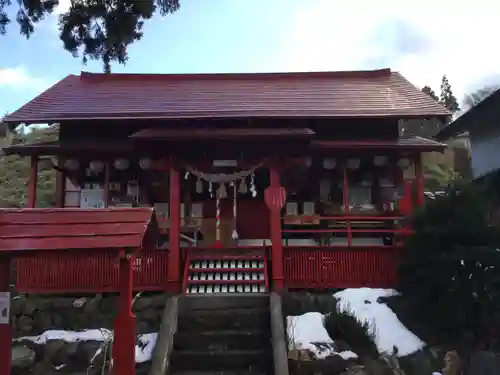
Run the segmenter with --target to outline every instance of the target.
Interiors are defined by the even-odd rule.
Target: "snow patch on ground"
[[[338,301],[338,306],[341,311],[348,311],[362,323],[368,323],[371,332],[374,336],[377,347],[380,353],[394,354],[394,347],[397,347],[397,355],[400,357],[408,355],[420,350],[425,346],[425,343],[403,325],[395,314],[386,304],[377,302],[380,297],[388,297],[398,295],[398,292],[392,289],[382,289],[361,288],[357,289],[346,289],[333,295]]]
[[[14,339],[13,342],[30,341],[36,344],[42,345],[51,340],[62,340],[68,342],[99,341],[104,342],[113,338],[113,332],[107,329],[90,329],[92,330],[76,331],[54,330],[48,330],[37,336],[27,336]],[[152,352],[157,340],[157,333],[150,333],[146,334],[137,335],[137,345],[136,343],[135,354],[136,363],[142,363],[151,360]],[[95,356],[99,355],[102,349],[98,349]]]
[[[321,313],[311,312],[298,316],[287,316],[287,332],[290,343],[289,350],[307,350],[314,354],[316,358],[321,359],[331,356],[335,354],[339,355],[345,359],[353,359],[358,358],[357,354],[351,351],[335,352],[334,342],[327,332],[323,325],[324,317]]]
[[[386,304],[377,302],[380,297],[396,296],[398,292],[392,289],[382,289],[361,288],[357,289],[345,289],[333,295],[338,301],[338,308],[342,311],[348,311],[362,323],[367,323],[380,353],[394,354],[394,347],[398,348],[396,354],[400,357],[411,354],[422,349],[426,344],[422,341],[402,324],[396,315]],[[287,332],[290,342],[290,349],[307,350],[311,352],[318,358],[325,358],[334,354],[338,354],[345,359],[358,358],[356,353],[349,351],[339,353],[335,351],[334,341],[328,334],[323,324],[325,315],[317,312],[311,312],[298,316],[287,316]]]

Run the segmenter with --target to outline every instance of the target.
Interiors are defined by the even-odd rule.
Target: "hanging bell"
[[[239,193],[244,194],[246,194],[248,192],[247,183],[246,185],[246,180],[243,178],[240,183],[239,188]]]
[[[225,184],[222,183],[219,188],[218,191],[218,198],[221,199],[227,198],[227,193]]]
[[[201,180],[201,179],[198,178],[196,182],[196,193],[201,194],[203,191],[203,184]]]

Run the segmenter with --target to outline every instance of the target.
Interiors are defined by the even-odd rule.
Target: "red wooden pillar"
[[[135,375],[135,356],[136,334],[136,319],[132,312],[133,273],[133,263],[134,257],[129,253],[125,253],[120,257],[119,264],[119,311],[114,323],[114,338],[112,351],[113,363],[113,374],[118,375]]]
[[[28,197],[27,208],[35,208],[36,206],[37,181],[38,167],[38,156],[31,156],[30,163],[30,172],[28,184]]]
[[[10,306],[6,311],[0,311],[0,314],[4,313],[7,314],[7,321],[5,321],[5,317],[0,316],[0,374],[10,374],[11,370],[12,335],[10,320]],[[10,278],[10,257],[6,256],[0,256],[0,293],[2,293],[2,298],[7,299],[10,305],[9,280]]]
[[[422,154],[420,153],[415,155],[415,166],[416,188],[416,205],[419,206],[423,205],[425,200],[424,190],[425,188],[425,182],[423,168],[422,158]]]
[[[270,224],[272,248],[272,268],[273,290],[278,291],[284,288],[284,278],[283,253],[281,219],[281,206],[278,205],[270,209]],[[277,194],[281,188],[280,179],[280,173],[274,164],[269,170],[270,176],[270,188]]]
[[[181,222],[180,213],[181,204],[180,187],[180,173],[176,168],[172,167],[170,169],[170,180],[169,219],[169,248],[168,271],[167,279],[168,283],[168,291],[173,292],[179,292],[180,268],[180,220]]]
[[[347,170],[347,166],[344,166],[343,173],[343,200],[345,212],[345,215],[348,217],[350,216],[349,189]],[[352,247],[352,238],[351,223],[350,218],[348,218],[347,222],[347,239],[348,247]]]

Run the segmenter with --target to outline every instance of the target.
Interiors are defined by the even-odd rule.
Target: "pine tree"
[[[435,93],[430,86],[424,86],[421,91],[427,94],[432,98],[437,101],[439,101],[439,99]]]
[[[441,85],[440,87],[441,91],[440,95],[439,102],[451,112],[454,113],[460,110],[460,108],[457,99],[454,95],[452,91],[451,86],[445,74],[442,79]]]
[[[162,16],[176,12],[180,7],[180,0],[77,0],[71,0],[69,10],[59,16],[59,36],[65,49],[76,57],[80,52],[84,63],[87,59],[102,60],[105,72],[110,72],[112,62],[116,61],[124,65],[128,58],[128,47],[143,36],[144,22],[152,18],[154,14],[158,13]],[[7,27],[14,15],[16,20],[19,25],[21,34],[29,38],[35,31],[36,24],[44,19],[55,11],[61,0],[26,0],[20,1],[0,0],[0,36],[7,33]]]

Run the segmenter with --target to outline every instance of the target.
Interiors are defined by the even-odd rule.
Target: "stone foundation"
[[[37,336],[49,330],[79,331],[93,329],[102,330],[103,336],[110,336],[106,333],[113,328],[113,321],[118,311],[118,296],[114,294],[104,294],[91,296],[21,295],[15,296],[12,301],[13,343],[13,368],[11,374],[20,375],[60,375],[101,374],[103,365],[111,356],[111,344],[103,341],[90,341],[70,342],[60,339],[51,340],[41,344],[25,338],[32,336]],[[135,300],[133,307],[137,320],[138,345],[143,346],[140,334],[158,333],[164,307],[169,295],[162,293],[149,293],[142,295]],[[149,361],[137,366],[138,374],[146,374],[149,368]]]

